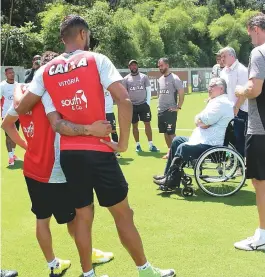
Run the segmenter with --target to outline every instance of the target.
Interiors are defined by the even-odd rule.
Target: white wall
[[[23,83],[24,81],[25,71],[24,67],[16,66],[1,66],[1,81],[6,79],[5,76],[5,68],[12,67],[14,69],[15,73],[15,80],[18,82]]]

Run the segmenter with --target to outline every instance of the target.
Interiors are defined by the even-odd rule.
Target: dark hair
[[[247,28],[248,26],[251,30],[252,29],[256,26],[260,28],[265,31],[265,15],[263,13],[259,13],[250,18],[248,22],[247,23]]]
[[[6,68],[5,69],[5,73],[9,70],[11,70],[12,69],[13,71],[13,67],[8,67]]]
[[[62,39],[66,40],[70,39],[75,38],[80,30],[87,30],[88,32],[89,28],[87,22],[81,17],[78,15],[69,15],[65,17],[60,26],[60,34]]]
[[[161,58],[157,61],[160,62],[162,62],[160,61],[164,62],[164,63],[169,65],[169,59],[165,57]]]
[[[45,51],[41,57],[41,61],[40,64],[41,66],[44,65],[56,57],[60,55],[59,54],[55,52],[50,51],[46,51],[46,53]]]

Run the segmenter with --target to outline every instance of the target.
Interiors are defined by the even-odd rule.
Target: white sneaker
[[[255,232],[254,236],[241,241],[235,243],[234,246],[236,248],[240,250],[250,251],[259,250],[265,250],[265,237],[260,235],[260,231],[258,228]]]

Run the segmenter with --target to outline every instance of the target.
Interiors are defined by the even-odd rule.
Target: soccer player
[[[247,170],[246,174],[248,179],[252,179],[252,183],[256,192],[256,200],[259,218],[259,226],[256,230],[254,236],[248,238],[235,243],[234,246],[238,249],[248,251],[265,250],[265,169],[265,89],[265,36],[265,15],[261,13],[252,17],[248,22],[248,33],[252,40],[252,44],[256,47],[252,51],[250,57],[248,71],[249,69],[248,83],[243,87],[238,86],[236,89],[236,96],[248,99],[248,113],[249,117],[246,144],[246,166]]]
[[[50,117],[51,123],[56,113],[56,111],[47,92],[42,98],[42,103],[40,102],[27,114],[19,116],[22,128],[26,141],[21,138],[14,124],[18,120],[18,116],[12,104],[1,126],[17,144],[26,150],[24,161],[24,174],[32,204],[32,212],[36,215],[37,221],[37,239],[50,268],[50,277],[58,276],[70,266],[70,261],[61,260],[55,257],[52,245],[52,239],[50,229],[50,219],[53,214],[59,224],[67,223],[69,234],[74,238],[74,226],[75,210],[72,204],[71,195],[60,165],[59,152],[59,144],[60,136],[54,132],[46,116]],[[95,134],[103,137],[109,134],[111,130],[111,126],[105,121],[98,121],[91,125],[79,125],[61,120],[65,127],[61,127],[61,133],[74,136],[78,134],[89,135]],[[105,253],[97,249],[93,249],[92,259],[93,263],[99,263],[106,262],[113,258],[113,253]],[[48,51],[42,57],[42,65],[59,54]],[[17,97],[21,97],[26,90],[27,86],[20,84],[16,86],[15,93]],[[70,130],[69,126],[73,127]]]
[[[133,221],[133,213],[129,205],[127,196],[128,192],[128,186],[113,151],[123,152],[127,150],[129,137],[132,111],[132,106],[125,88],[120,82],[122,78],[116,68],[106,56],[96,53],[83,51],[88,49],[90,34],[86,21],[78,15],[69,15],[63,21],[60,28],[61,36],[65,46],[65,53],[40,68],[29,87],[29,91],[21,100],[16,102],[16,109],[18,113],[24,113],[32,109],[40,100],[46,89],[49,92],[55,107],[62,117],[76,124],[92,124],[96,121],[105,119],[104,93],[103,87],[109,91],[117,104],[120,132],[119,143],[111,142],[109,138],[103,139],[97,136],[61,136],[61,164],[70,188],[76,211],[75,241],[78,249],[84,277],[95,277],[91,261],[91,231],[93,220],[93,190],[95,190],[100,205],[108,208],[114,219],[121,242],[128,251],[138,268],[140,277],[163,277],[175,276],[174,270],[167,270],[163,271],[155,268],[148,263],[145,256],[141,239]],[[56,127],[59,131],[64,125],[59,119]]]
[[[160,133],[164,133],[165,140],[168,148],[170,149],[173,140],[175,135],[177,116],[178,111],[181,110],[184,100],[184,91],[182,83],[178,76],[170,72],[169,66],[169,62],[167,58],[161,58],[158,62],[158,67],[160,71],[163,75],[159,78],[158,83],[158,127]],[[168,158],[168,154],[162,158],[167,159]]]
[[[131,73],[124,77],[123,83],[129,94],[130,99],[133,105],[133,116],[132,118],[133,134],[136,144],[136,152],[140,152],[142,151],[139,140],[139,133],[138,124],[139,120],[144,122],[146,136],[147,136],[149,146],[149,150],[153,152],[158,152],[159,150],[153,144],[152,138],[151,119],[150,100],[151,102],[151,87],[150,82],[148,78],[145,74],[139,72],[138,68],[138,64],[136,60],[131,60],[128,65]]]
[[[15,75],[14,71],[12,67],[9,67],[5,69],[5,73],[6,79],[0,83],[0,89],[1,109],[1,115],[2,119],[4,118],[8,110],[12,103],[13,99],[13,94],[14,88],[17,83],[15,80]],[[9,166],[13,166],[16,159],[17,161],[18,159],[14,153],[15,151],[16,144],[11,140],[9,136],[5,132],[6,138],[6,149],[7,147],[9,161],[8,162]],[[19,121],[16,121],[16,128],[19,129]]]

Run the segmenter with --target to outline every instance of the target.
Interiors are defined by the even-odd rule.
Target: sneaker
[[[138,152],[142,152],[141,146],[139,144],[138,146],[137,144],[136,149],[137,154]]]
[[[260,235],[259,229],[257,229],[253,237],[250,237],[246,239],[235,243],[234,246],[236,248],[240,250],[250,251],[261,250],[265,250],[265,237],[262,238]]]
[[[153,179],[158,180],[164,179],[166,176],[164,175],[155,175],[154,174]]]
[[[161,185],[165,185],[167,180],[166,181],[166,177],[165,177],[161,179],[154,179],[153,181],[156,185],[161,186]]]
[[[155,146],[153,145],[148,149],[152,152],[159,152],[160,150]]]
[[[51,271],[49,276],[52,277],[58,277],[62,276],[62,275],[66,270],[70,268],[71,264],[72,263],[68,260],[64,260],[58,259],[58,262],[55,268],[51,268]]]
[[[95,264],[99,264],[108,262],[114,258],[114,256],[112,252],[104,252],[100,250],[96,249],[93,248],[92,255],[92,263]]]
[[[16,161],[20,161],[20,157],[19,159],[16,155],[13,156],[15,162]]]
[[[18,272],[13,270],[0,270],[0,277],[14,277],[18,276]]]
[[[176,276],[175,271],[173,269],[163,270],[150,266],[144,270],[139,270],[139,277],[172,277]]]
[[[9,158],[9,162],[8,160],[9,166],[13,166],[14,164],[14,158]]]

